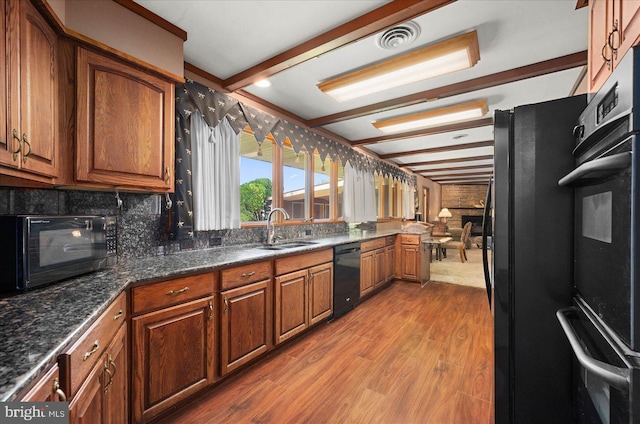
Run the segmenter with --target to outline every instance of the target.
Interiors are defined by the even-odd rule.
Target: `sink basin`
[[[257,248],[265,250],[284,250],[292,248],[307,246],[311,245],[316,244],[316,242],[310,241],[293,241],[289,242],[285,242],[269,245],[264,245]]]

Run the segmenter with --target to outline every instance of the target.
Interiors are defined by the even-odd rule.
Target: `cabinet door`
[[[66,401],[66,394],[60,389],[59,378],[59,369],[58,365],[54,365],[44,376],[40,378],[38,382],[19,400],[22,402],[49,402]]]
[[[415,245],[401,245],[401,279],[413,280],[415,281],[419,279],[420,257],[419,246]]]
[[[94,424],[101,423],[105,414],[105,406],[103,394],[108,377],[105,371],[105,361],[99,361],[92,369],[87,378],[81,386],[74,397],[69,406],[69,415],[71,424]]]
[[[0,118],[7,124],[3,129],[0,144],[0,164],[48,177],[58,176],[57,157],[57,36],[31,3],[27,1],[12,0],[3,2],[0,9],[3,13],[2,28],[4,34],[1,39],[0,53],[6,60],[0,70],[0,88],[5,99],[0,107]]]
[[[57,177],[56,143],[57,137],[57,59],[57,38],[55,33],[30,2],[23,2],[19,3],[21,8],[20,31],[20,125],[15,125],[22,140],[22,161],[21,165],[24,169],[47,176]]]
[[[385,261],[384,248],[378,249],[374,252],[374,286],[377,287],[385,283],[386,279],[386,268]]]
[[[385,265],[385,281],[390,281],[394,278],[395,250],[395,246],[387,246],[385,249],[384,261]]]
[[[371,291],[374,287],[374,251],[369,251],[361,255],[361,263],[360,286],[360,295],[362,296],[366,294]]]
[[[333,309],[333,263],[327,263],[309,268],[309,325],[313,325],[331,316]]]
[[[603,56],[612,60],[612,53],[611,49],[607,44],[613,21],[613,7],[612,2],[605,0],[590,0],[589,5],[589,31],[588,64],[589,92],[596,92],[604,83],[613,70],[613,62],[607,62]]]
[[[82,48],[77,49],[77,122],[76,181],[123,187],[141,188],[154,191],[173,191],[174,125],[174,91],[172,83],[124,63]]]
[[[306,269],[280,276],[275,278],[275,344],[279,343],[305,330],[308,326],[307,317],[307,304],[308,292],[307,288],[308,272]]]
[[[9,75],[8,70],[13,68],[15,60],[12,61],[12,56],[16,54],[18,49],[17,45],[9,44],[12,38],[7,35],[9,30],[16,31],[15,27],[11,28],[11,17],[15,12],[10,11],[19,3],[15,1],[2,1],[0,4],[0,13],[2,13],[2,19],[0,19],[0,56],[3,60],[4,66],[0,66],[0,93],[4,96],[0,104],[0,122],[3,126],[0,132],[0,164],[17,167],[17,161],[13,160],[13,152],[17,149],[18,145],[13,139],[12,134],[11,123],[9,119],[8,111],[9,100],[14,95],[9,92]]]
[[[618,63],[632,46],[636,45],[640,36],[640,0],[620,0],[615,3],[615,11],[614,26],[617,21],[618,27],[618,32],[613,35],[614,41],[614,45],[619,49],[614,61],[614,65]]]
[[[132,411],[133,423],[147,421],[159,413],[213,382],[214,374],[213,296],[193,301],[132,318]]]
[[[272,332],[273,325],[272,316],[272,309],[271,280],[269,279],[221,292],[220,306],[221,316],[221,332],[220,336],[221,350],[220,360],[221,364],[221,375],[225,375],[244,364],[266,352],[271,348],[273,339]]]
[[[105,354],[104,366],[106,377],[104,393],[105,399],[105,411],[104,423],[109,424],[118,424],[128,422],[128,376],[127,345],[126,322],[121,328],[111,344],[108,348]]]

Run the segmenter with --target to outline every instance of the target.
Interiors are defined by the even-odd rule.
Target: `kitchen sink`
[[[316,244],[318,242],[310,241],[292,241],[290,242],[284,242],[275,244],[259,246],[258,249],[269,250],[284,250],[292,248],[301,247],[312,245]]]

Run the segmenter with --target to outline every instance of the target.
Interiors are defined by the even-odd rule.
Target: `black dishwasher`
[[[360,256],[361,252],[360,241],[351,243],[340,245],[334,247],[334,280],[333,303],[333,314],[330,320],[340,317],[353,308],[359,303],[360,285]]]

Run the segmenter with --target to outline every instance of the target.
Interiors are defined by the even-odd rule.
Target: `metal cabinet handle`
[[[22,140],[25,146],[28,147],[28,152],[24,153],[23,158],[23,163],[26,163],[28,158],[28,157],[32,152],[31,146],[27,139],[26,133],[23,133]]]
[[[165,294],[170,296],[173,295],[177,295],[185,292],[189,290],[189,288],[190,287],[186,286],[182,289],[178,290],[170,290]]]
[[[122,317],[124,313],[123,312],[121,309],[117,314],[114,315],[114,321]]]
[[[250,277],[256,274],[255,273],[254,271],[253,271],[248,273],[244,273],[240,276],[244,278]]]
[[[53,391],[57,394],[60,401],[62,402],[66,402],[67,400],[66,394],[64,392],[60,387],[58,378],[55,378],[53,382]]]
[[[99,340],[96,340],[93,345],[93,348],[89,351],[86,352],[83,357],[83,361],[85,361],[94,353],[99,349]]]
[[[228,309],[228,301],[226,295],[224,298],[224,302],[225,308],[224,306],[223,314],[226,314]]]
[[[621,42],[621,36],[620,32],[618,28],[618,20],[616,19],[612,28],[612,31],[609,33],[608,38],[607,44],[608,44],[612,51],[612,59],[617,59],[617,52]],[[613,42],[613,35],[617,33],[618,35],[618,47],[614,47]]]
[[[211,301],[210,300],[208,304],[210,313],[208,318],[210,321],[213,320],[213,305]]]
[[[17,150],[13,152],[13,160],[16,161],[20,152],[21,152],[22,148],[22,141],[18,135],[17,130],[15,129],[13,129],[13,138],[17,140],[18,142],[18,148]]]
[[[164,180],[166,184],[169,184],[171,176],[171,171],[168,165],[165,169],[165,178]]]
[[[104,368],[104,372],[109,376],[109,378],[108,382],[104,385],[103,389],[105,393],[106,393],[113,382],[113,375],[110,370],[109,366],[110,364],[109,363],[105,363],[103,367]]]
[[[611,68],[612,58],[607,58],[605,52],[608,46],[608,43],[605,43],[603,46],[601,53],[601,55],[607,66],[607,69],[610,70]]]

